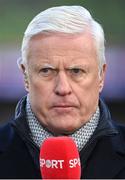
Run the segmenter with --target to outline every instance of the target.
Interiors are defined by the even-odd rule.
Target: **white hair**
[[[99,69],[101,70],[104,63],[105,65],[105,57],[104,34],[103,29],[100,24],[95,21],[92,17],[88,10],[81,6],[60,6],[58,7],[53,7],[46,10],[40,13],[36,16],[33,19],[29,24],[24,34],[24,36],[22,44],[22,57],[18,63],[22,64],[26,63],[27,60],[28,44],[31,38],[36,35],[42,33],[50,33],[57,32],[71,34],[80,33],[84,32],[85,28],[88,27],[95,41],[95,45],[97,49],[97,51],[99,62]]]

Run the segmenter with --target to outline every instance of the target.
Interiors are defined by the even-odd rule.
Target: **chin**
[[[79,117],[78,117],[74,119],[74,116],[72,116],[66,115],[68,116],[63,117],[65,116],[61,117],[63,116],[54,116],[50,118],[47,119],[49,119],[46,124],[46,128],[54,134],[61,135],[63,135],[61,134],[66,135],[71,134],[79,129],[83,124]]]
[[[51,129],[51,130],[54,134],[59,135],[69,135],[73,133],[79,129],[80,127],[80,125],[78,126],[79,125],[75,126],[72,124],[71,125],[67,126],[69,125],[61,126],[55,126],[57,127],[53,126]]]

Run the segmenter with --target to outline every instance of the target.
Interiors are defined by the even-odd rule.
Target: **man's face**
[[[40,122],[51,131],[56,134],[68,134],[73,132],[79,128],[88,121],[96,110],[98,105],[99,95],[103,85],[104,73],[105,69],[104,67],[102,73],[99,77],[98,61],[97,58],[97,54],[93,40],[89,32],[85,32],[87,33],[76,35],[63,35],[59,34],[49,35],[37,35],[32,38],[29,43],[28,60],[27,67],[23,67],[28,75],[28,85],[27,90],[29,93],[31,106],[33,111]]]

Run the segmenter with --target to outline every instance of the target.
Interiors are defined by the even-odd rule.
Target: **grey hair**
[[[60,6],[56,7],[53,7],[46,10],[40,13],[36,16],[33,19],[29,24],[24,34],[24,36],[22,44],[22,57],[19,61],[18,64],[25,64],[27,61],[28,44],[31,38],[36,35],[42,33],[50,33],[57,32],[71,34],[80,33],[84,32],[84,31],[87,26],[90,30],[95,41],[95,45],[97,49],[97,51],[99,62],[99,70],[101,70],[103,65],[103,64],[107,63],[105,61],[105,55],[104,34],[103,29],[100,24],[95,21],[92,17],[88,10],[81,6]]]

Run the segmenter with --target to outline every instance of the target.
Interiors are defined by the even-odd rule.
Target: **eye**
[[[78,67],[74,67],[66,70],[68,70],[68,72],[69,76],[73,79],[71,80],[78,81],[79,81],[83,79],[83,77],[84,79],[87,74],[87,72],[84,68]]]
[[[69,70],[71,74],[77,76],[82,75],[86,72],[82,69],[80,68],[73,68]]]
[[[40,71],[40,74],[45,77],[49,77],[55,75],[56,71],[55,69],[48,67],[44,67],[46,68],[42,68]]]
[[[43,73],[48,74],[51,70],[53,68],[42,68],[41,71]]]
[[[72,70],[71,68],[71,72],[75,74],[77,74],[81,73],[81,69],[77,68],[73,68]]]

